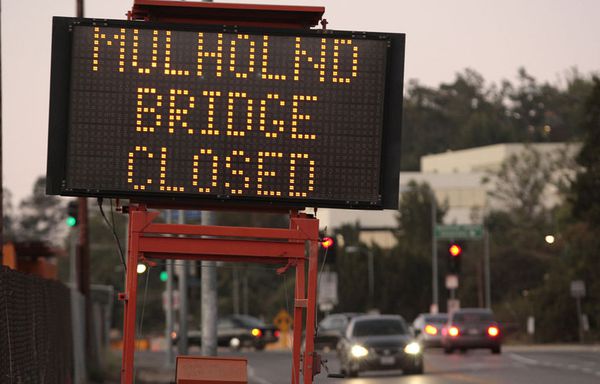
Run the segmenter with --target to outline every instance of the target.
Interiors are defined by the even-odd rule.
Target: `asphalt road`
[[[508,383],[515,384],[561,384],[572,383],[583,384],[600,383],[600,347],[586,347],[544,346],[542,347],[504,347],[502,355],[493,355],[488,351],[470,351],[465,354],[444,355],[441,351],[431,351],[426,353],[425,362],[425,374],[416,376],[402,376],[401,371],[377,372],[365,372],[360,374],[358,378],[348,379],[327,378],[325,371],[315,377],[314,384],[325,383],[379,384],[392,383],[437,384],[471,383],[492,384]],[[249,362],[249,379],[251,384],[285,384],[290,382],[291,358],[290,352],[278,351],[256,352],[244,352]],[[323,357],[328,360],[329,371],[339,373],[339,363],[334,353],[326,353]]]

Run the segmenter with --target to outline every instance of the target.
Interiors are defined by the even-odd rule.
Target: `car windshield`
[[[261,327],[265,326],[264,322],[256,318],[250,316],[240,315],[242,316],[237,316],[237,319],[242,323],[247,326],[254,327]]]
[[[489,322],[493,321],[493,315],[490,313],[482,312],[480,313],[456,313],[453,318],[453,322],[470,323]]]
[[[447,316],[443,316],[439,315],[437,316],[428,316],[425,318],[425,322],[428,323],[438,324],[442,324],[447,322],[448,318]]]
[[[357,321],[354,325],[353,332],[353,336],[357,337],[372,336],[399,335],[407,334],[408,333],[406,328],[402,321],[397,319],[374,319],[368,320]]]

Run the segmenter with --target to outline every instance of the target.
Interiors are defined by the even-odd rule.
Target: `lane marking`
[[[532,365],[539,365],[540,363],[536,360],[528,358],[515,354],[512,353],[508,356],[512,359],[525,364]]]
[[[255,372],[254,368],[251,367],[253,366],[248,365],[248,375],[251,379],[259,384],[274,384],[267,380],[257,376],[255,376]]]
[[[508,356],[515,361],[530,365],[537,366],[542,365],[540,366],[551,367],[561,369],[565,369],[582,372],[583,373],[593,375],[600,376],[600,371],[595,371],[591,368],[587,367],[582,367],[578,365],[574,364],[550,363],[551,362],[540,361],[525,357],[517,354],[512,353],[508,355]]]

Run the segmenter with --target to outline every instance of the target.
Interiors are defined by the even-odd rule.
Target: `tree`
[[[16,241],[45,241],[57,245],[62,244],[66,228],[64,221],[66,215],[64,207],[61,199],[55,196],[50,196],[45,194],[46,182],[45,176],[41,176],[35,182],[33,188],[32,195],[22,201],[19,206],[19,214],[15,234]]]
[[[600,78],[593,78],[594,86],[589,98],[587,99],[582,129],[586,132],[585,140],[577,161],[583,168],[578,174],[573,187],[574,197],[574,215],[583,220],[596,229],[600,229]]]
[[[15,234],[15,219],[13,210],[12,199],[12,193],[8,189],[4,188],[3,193],[3,231],[4,240],[5,242],[14,240]]]

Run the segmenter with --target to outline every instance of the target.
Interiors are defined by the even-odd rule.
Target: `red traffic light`
[[[324,237],[321,241],[321,246],[326,249],[330,247],[334,244],[333,238],[329,237]]]
[[[455,257],[459,256],[462,252],[462,248],[458,245],[456,244],[452,244],[449,248],[449,252],[451,256]]]

